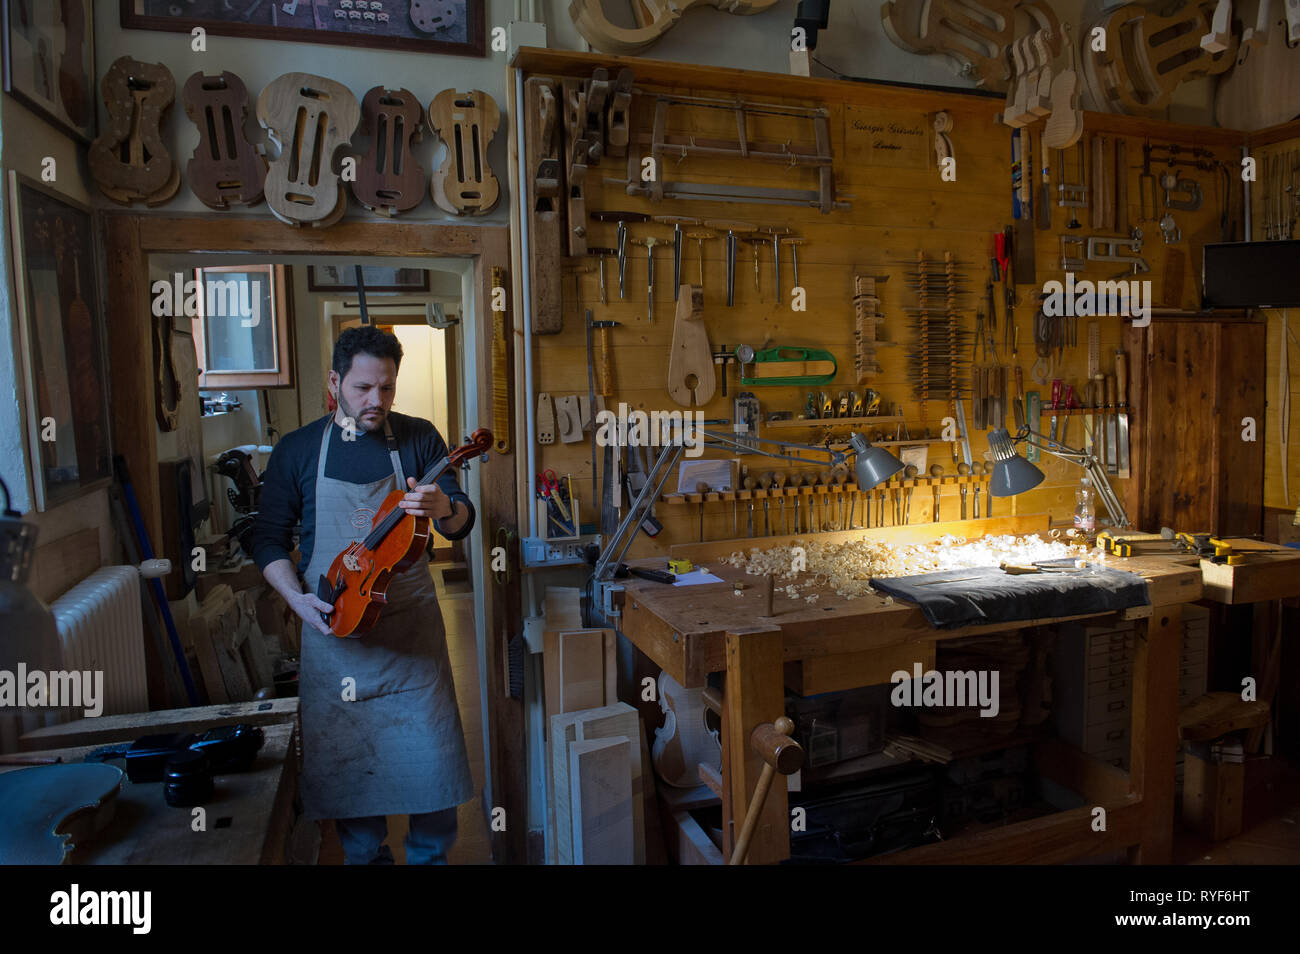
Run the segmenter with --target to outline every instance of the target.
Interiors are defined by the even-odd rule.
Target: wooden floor
[[[474,604],[473,594],[464,583],[444,587],[440,572],[433,571],[444,619],[456,691],[476,794],[474,798],[458,808],[459,836],[449,858],[450,864],[489,864],[491,860],[486,819],[482,803],[484,780],[484,755],[481,742],[482,735],[479,686],[473,612]],[[343,864],[343,854],[332,823],[322,824],[322,840],[318,864]],[[405,864],[403,840],[407,830],[407,816],[389,816],[388,844],[398,864]]]

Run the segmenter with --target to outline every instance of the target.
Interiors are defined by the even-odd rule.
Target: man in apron
[[[408,863],[444,863],[456,835],[456,807],[474,795],[436,589],[424,559],[391,581],[379,623],[354,639],[334,636],[321,616],[333,608],[315,596],[317,582],[340,551],[366,535],[385,496],[398,487],[409,489],[400,506],[410,515],[430,517],[439,533],[453,541],[471,532],[475,512],[451,468],[432,485],[418,487],[412,474],[423,474],[447,454],[447,445],[430,422],[391,412],[402,351],[396,337],[369,325],[343,331],[335,347],[329,381],[337,411],[282,437],[268,461],[253,542],[254,558],[268,581],[304,621],[299,682],[303,752],[301,794],[308,819],[334,818],[348,863],[391,863],[385,815],[408,814],[411,822],[405,844]],[[290,562],[293,530],[300,525],[301,577]]]

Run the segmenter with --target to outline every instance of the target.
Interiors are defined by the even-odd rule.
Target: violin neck
[[[387,535],[401,523],[408,515],[401,507],[395,507],[381,522],[374,526],[363,542],[364,546],[370,550],[375,550],[383,541]],[[449,466],[449,457],[444,456],[420,478],[418,485],[423,486],[433,483]],[[408,488],[400,488],[405,492]]]

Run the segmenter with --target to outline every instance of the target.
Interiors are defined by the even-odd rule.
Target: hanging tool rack
[[[908,378],[913,388],[913,396],[919,401],[921,420],[926,420],[926,403],[933,399],[942,399],[953,405],[967,388],[969,369],[968,345],[972,340],[972,333],[960,326],[959,314],[964,296],[964,278],[959,271],[959,264],[951,252],[945,252],[943,268],[928,260],[924,252],[919,251],[906,281],[917,293],[917,306],[903,309],[909,316],[909,323],[916,337],[916,343],[908,358]]]
[[[828,110],[821,107],[800,107],[746,102],[743,98],[728,99],[661,95],[654,97],[653,131],[632,136],[627,158],[627,180],[621,180],[629,195],[645,196],[656,203],[667,198],[690,198],[813,206],[824,214],[852,207],[837,195],[833,172],[833,159]],[[663,174],[665,158],[679,161],[690,157],[749,160],[779,164],[787,168],[810,167],[817,171],[817,190],[811,191],[749,187],[737,191],[732,187],[684,182],[666,182]],[[736,120],[736,139],[728,140],[668,133],[670,111],[675,107],[698,108],[733,112]],[[814,144],[751,142],[748,131],[753,116],[784,116],[808,120],[812,125]],[[656,173],[650,181],[643,181],[643,152],[630,146],[647,147]]]

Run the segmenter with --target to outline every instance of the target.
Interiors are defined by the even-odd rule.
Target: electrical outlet
[[[589,535],[573,541],[552,541],[537,537],[524,538],[522,548],[523,562],[524,566],[535,566],[575,565],[585,563],[583,547],[598,540],[597,535]]]

